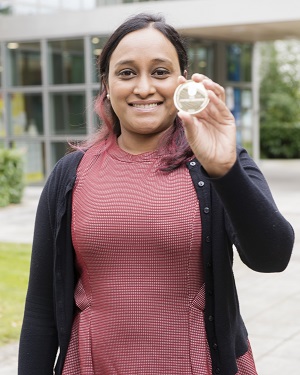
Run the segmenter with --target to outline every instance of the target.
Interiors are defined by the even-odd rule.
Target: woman
[[[102,52],[99,64],[101,83],[101,92],[96,102],[96,109],[104,123],[96,138],[63,158],[56,165],[43,190],[37,212],[30,276],[20,343],[19,375],[52,374],[58,347],[59,353],[54,374],[131,374],[198,374],[251,375],[256,373],[252,352],[240,313],[232,269],[233,256],[232,245],[236,247],[243,262],[257,272],[282,272],[289,262],[294,239],[293,229],[278,211],[264,177],[244,149],[236,146],[234,118],[225,104],[224,88],[203,75],[195,74],[191,78],[196,82],[202,82],[208,92],[209,104],[202,112],[193,116],[184,112],[177,112],[173,102],[173,95],[177,85],[186,81],[188,63],[185,48],[177,32],[159,16],[140,14],[125,21],[111,36]]]

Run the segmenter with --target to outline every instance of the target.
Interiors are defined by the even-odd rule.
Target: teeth
[[[150,103],[152,104],[133,104],[134,107],[139,108],[145,109],[150,108],[156,107],[159,104],[155,103]]]

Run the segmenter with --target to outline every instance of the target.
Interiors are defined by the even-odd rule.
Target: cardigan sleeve
[[[57,308],[56,294],[60,288],[54,279],[55,264],[57,264],[57,241],[60,216],[63,212],[67,200],[66,191],[70,194],[76,178],[77,166],[84,154],[81,150],[66,155],[58,161],[47,181],[40,197],[36,215],[31,261],[29,281],[25,305],[25,309],[20,339],[18,375],[52,375],[59,347],[60,353],[65,352],[67,344],[58,333],[57,323],[59,318],[56,314]],[[73,301],[73,271],[68,273],[65,269],[64,279],[67,273],[72,280],[66,281],[64,285],[71,288],[69,295],[69,299],[65,298],[63,304],[66,309],[62,313],[64,318],[71,311],[68,320],[63,319],[63,323],[72,322]],[[71,229],[63,227],[60,231],[63,239],[67,238]],[[73,269],[73,263],[69,266],[69,271]],[[66,330],[66,325],[59,330]],[[57,362],[62,363],[60,357]]]
[[[53,374],[53,369],[58,347],[58,341],[55,321],[54,304],[53,277],[54,249],[53,242],[54,238],[53,221],[49,214],[49,205],[48,201],[49,187],[52,181],[53,171],[42,192],[37,209],[32,250],[29,281],[25,305],[25,309],[20,341],[18,375],[26,375]]]
[[[226,175],[217,179],[210,179],[212,184],[223,204],[229,220],[231,229],[231,237],[237,249],[242,260],[247,266],[256,271],[263,272],[279,272],[284,270],[288,265],[292,251],[294,240],[294,232],[292,227],[288,221],[284,218],[277,208],[266,180],[256,164],[249,156],[245,150],[240,148],[238,151],[238,157],[236,163]]]

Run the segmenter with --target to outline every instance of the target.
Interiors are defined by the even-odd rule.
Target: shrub
[[[23,165],[22,155],[19,151],[12,149],[0,149],[0,207],[3,207],[11,203],[20,203],[23,193],[24,188]]]
[[[275,123],[271,125],[269,124],[261,124],[260,131],[260,137],[261,157],[266,158],[275,159],[273,158],[291,159],[300,158],[300,124],[282,123]]]
[[[265,158],[300,158],[300,104],[299,55],[300,45],[298,41],[290,41],[288,42],[276,41],[261,44],[261,66],[260,71],[261,75],[260,90],[260,120],[261,156]]]

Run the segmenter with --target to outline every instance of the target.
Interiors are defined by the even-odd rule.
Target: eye
[[[156,69],[153,73],[153,75],[159,78],[166,78],[170,73],[167,69],[163,68],[160,68]]]
[[[130,78],[136,75],[135,72],[130,69],[125,69],[121,70],[118,74],[118,76],[122,77],[123,78]]]

